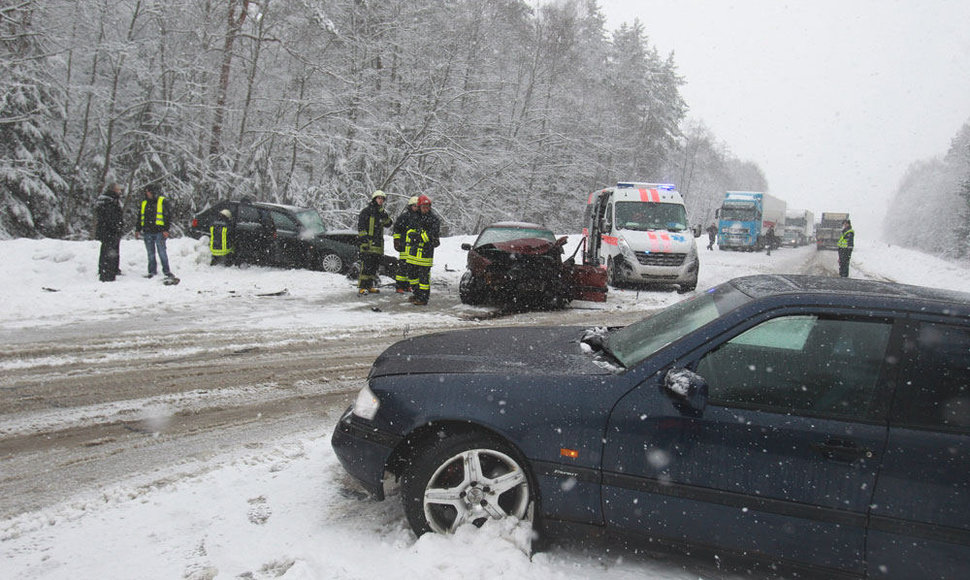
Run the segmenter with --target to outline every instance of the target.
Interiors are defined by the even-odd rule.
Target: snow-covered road
[[[20,257],[0,265],[0,276],[21,281],[0,306],[0,542],[0,577],[8,578],[397,578],[409,576],[479,578],[506,577],[667,578],[722,577],[723,572],[691,562],[667,561],[604,546],[566,545],[528,558],[521,535],[509,530],[490,529],[485,538],[412,537],[395,496],[384,502],[367,500],[336,463],[328,439],[338,415],[361,384],[371,361],[386,345],[405,336],[441,328],[503,324],[624,324],[683,297],[671,292],[611,290],[607,304],[575,303],[573,309],[489,319],[487,310],[459,305],[456,290],[465,255],[457,246],[468,238],[449,238],[436,261],[431,308],[420,310],[392,294],[358,298],[346,278],[312,272],[209,268],[204,247],[192,240],[173,240],[170,252],[183,284],[169,288],[137,276],[145,261],[139,243],[125,241],[122,266],[127,275],[111,285],[96,282],[96,243],[18,240],[0,242],[6,255]],[[700,289],[744,273],[767,272],[831,273],[835,254],[802,248],[778,250],[770,255],[702,251]],[[855,275],[925,283],[932,272],[943,288],[967,289],[965,268],[874,246],[857,250]]]

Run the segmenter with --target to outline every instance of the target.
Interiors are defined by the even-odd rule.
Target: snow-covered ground
[[[710,578],[722,576],[717,569],[688,566],[600,545],[585,549],[554,549],[528,557],[525,530],[492,525],[477,533],[415,538],[406,526],[397,496],[380,503],[366,499],[340,468],[329,443],[336,415],[316,429],[291,433],[211,459],[205,467],[164,466],[94,493],[86,492],[56,505],[0,521],[0,578],[285,578],[291,580],[371,578]],[[169,256],[182,284],[170,287],[144,277],[145,253],[141,242],[126,239],[122,246],[122,276],[114,283],[97,282],[97,243],[20,239],[0,242],[0,276],[6,283],[0,307],[0,344],[43,340],[43,336],[137,334],[163,330],[243,332],[248,328],[293,328],[338,339],[344,333],[364,329],[379,333],[450,327],[470,310],[457,301],[457,283],[466,257],[459,245],[470,237],[446,238],[434,261],[432,303],[428,308],[412,307],[391,293],[359,298],[346,277],[296,270],[209,267],[205,243],[185,238],[169,241]],[[861,238],[852,260],[852,275],[970,291],[970,268]],[[736,276],[759,272],[801,272],[816,259],[814,248],[780,249],[771,256],[701,250],[701,289]],[[606,304],[575,303],[574,307],[611,312],[648,311],[683,298],[674,292],[611,291]],[[0,435],[19,420],[15,415],[0,417]],[[835,265],[835,252],[825,252],[821,258]],[[0,372],[19,362],[3,359]],[[0,478],[6,467],[0,453]]]

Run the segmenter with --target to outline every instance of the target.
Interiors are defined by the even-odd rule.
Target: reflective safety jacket
[[[430,212],[426,214],[418,213],[406,234],[407,238],[407,253],[405,257],[406,262],[413,265],[429,267],[433,265],[434,248],[440,245],[440,220],[438,216]]]
[[[394,248],[400,253],[400,258],[404,259],[409,252],[407,242],[407,232],[416,219],[417,215],[416,211],[412,211],[409,205],[395,220],[392,228]]]
[[[850,228],[843,231],[840,238],[837,243],[837,248],[844,249],[850,249],[854,247],[854,230]]]
[[[210,227],[210,250],[213,256],[224,256],[233,252],[232,242],[229,225],[222,221],[214,221]]]
[[[392,220],[383,207],[377,204],[373,199],[359,214],[358,223],[358,241],[361,252],[383,254],[384,238],[383,230],[392,225]]]
[[[154,233],[168,231],[169,227],[167,198],[160,195],[154,201],[147,199],[143,199],[140,208],[139,220],[136,225],[136,231]]]

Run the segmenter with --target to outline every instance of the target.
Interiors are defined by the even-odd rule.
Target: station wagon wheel
[[[330,273],[340,273],[344,268],[344,261],[340,256],[334,253],[326,253],[319,258],[319,266],[322,271]]]
[[[453,533],[463,524],[471,524],[480,527],[488,520],[510,517],[527,520],[531,518],[529,479],[521,461],[514,458],[515,453],[501,442],[479,434],[470,433],[436,440],[418,454],[402,481],[402,498],[406,515],[413,530],[419,536],[428,531],[445,534]]]

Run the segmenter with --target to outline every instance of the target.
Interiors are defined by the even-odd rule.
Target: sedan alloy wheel
[[[520,461],[513,458],[513,452],[500,442],[478,434],[471,433],[438,440],[421,453],[402,482],[402,497],[406,514],[412,527],[419,535],[426,532],[453,533],[462,525],[468,523],[481,527],[488,520],[509,517],[528,519],[530,512],[530,489],[528,477]]]

